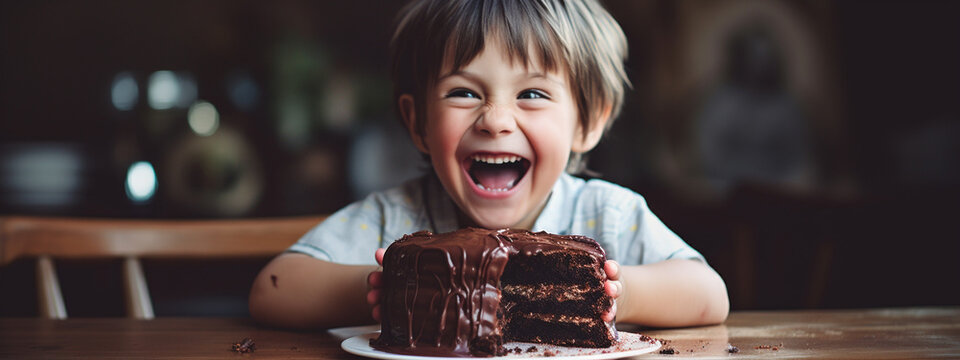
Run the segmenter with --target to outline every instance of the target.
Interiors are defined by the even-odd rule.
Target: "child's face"
[[[544,206],[554,184],[566,167],[571,150],[586,151],[579,124],[577,107],[565,72],[545,72],[536,58],[529,67],[510,61],[500,44],[488,42],[484,50],[461,70],[452,72],[448,64],[434,86],[428,89],[425,100],[426,112],[416,111],[415,121],[427,121],[422,138],[413,131],[414,141],[422,152],[429,154],[435,171],[446,190],[462,211],[477,225],[487,228],[530,228]]]

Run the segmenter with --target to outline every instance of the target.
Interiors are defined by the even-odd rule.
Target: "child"
[[[381,262],[384,248],[403,235],[425,229],[439,234],[469,225],[493,229],[514,228],[589,236],[597,240],[608,254],[606,291],[617,299],[606,320],[665,327],[720,323],[728,316],[728,301],[724,282],[701,257],[652,214],[640,194],[601,180],[584,181],[563,172],[578,165],[580,155],[592,149],[620,110],[626,79],[623,64],[626,52],[625,36],[611,16],[595,0],[504,0],[484,1],[418,0],[405,7],[391,44],[396,103],[403,122],[418,149],[431,161],[432,173],[393,189],[371,195],[333,214],[265,267],[255,281],[250,294],[250,313],[260,323],[290,328],[329,327],[369,323],[377,319],[380,276],[374,259]]]

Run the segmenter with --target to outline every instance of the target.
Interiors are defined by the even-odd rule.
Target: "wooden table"
[[[929,358],[960,358],[960,308],[902,308],[867,310],[811,311],[734,312],[724,325],[664,330],[644,329],[642,333],[667,341],[663,349],[675,349],[676,355],[653,353],[638,358],[662,358],[697,357],[732,359],[743,358],[887,358],[906,359]],[[339,348],[342,339],[367,331],[371,328],[340,329],[336,331],[294,332],[258,327],[248,319],[214,318],[159,318],[152,320],[134,320],[118,318],[47,320],[28,318],[0,318],[0,359],[123,359],[144,358],[167,359],[318,359],[322,358],[357,359]],[[231,344],[249,336],[256,342],[256,351],[250,355],[231,352]],[[735,353],[727,352],[731,344],[740,350]]]

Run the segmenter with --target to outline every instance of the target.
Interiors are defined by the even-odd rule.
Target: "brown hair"
[[[451,61],[455,71],[470,63],[483,49],[487,36],[497,36],[512,60],[519,60],[528,65],[533,60],[527,50],[533,48],[546,71],[556,70],[562,66],[566,69],[579,112],[579,120],[585,136],[589,130],[591,120],[599,117],[607,106],[611,107],[609,126],[620,112],[625,90],[629,83],[623,64],[627,49],[626,37],[612,16],[595,0],[418,0],[409,4],[401,11],[396,31],[391,42],[391,53],[393,61],[394,105],[402,94],[413,94],[416,109],[423,109],[426,90],[439,76],[445,61]],[[425,121],[418,121],[416,131],[423,135]]]

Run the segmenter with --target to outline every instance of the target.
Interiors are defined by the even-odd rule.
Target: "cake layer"
[[[602,260],[586,254],[573,254],[560,251],[542,251],[532,254],[517,253],[514,261],[509,262],[504,270],[501,282],[505,284],[533,284],[544,283],[577,285],[582,284],[597,284],[599,279],[605,278],[602,272],[602,265],[597,262]]]
[[[510,296],[515,298],[536,301],[544,300],[561,301],[583,301],[593,294],[598,292],[602,292],[602,287],[596,286],[590,286],[583,284],[577,285],[555,284],[508,284],[504,282],[502,285],[502,290],[504,297]]]
[[[503,287],[502,301],[507,312],[522,312],[564,314],[576,314],[598,316],[611,306],[612,300],[607,296],[602,288],[577,291],[576,289],[566,292],[559,286],[546,286],[547,289],[539,289],[534,286],[527,286],[512,285]]]
[[[558,345],[584,347],[607,347],[613,344],[615,337],[611,327],[596,317],[576,316],[545,314],[524,314],[518,313],[505,319],[504,335],[505,341],[516,341],[546,343]]]

